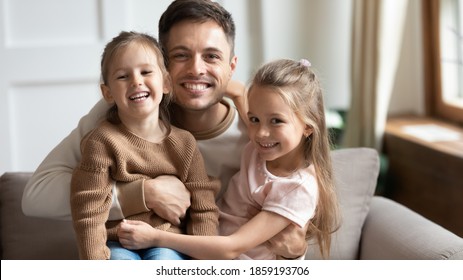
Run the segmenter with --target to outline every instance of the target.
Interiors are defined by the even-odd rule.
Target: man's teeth
[[[205,90],[207,88],[207,84],[194,84],[186,83],[184,84],[185,88],[193,90]]]
[[[146,92],[141,92],[129,97],[130,100],[134,100],[148,97],[150,95]]]

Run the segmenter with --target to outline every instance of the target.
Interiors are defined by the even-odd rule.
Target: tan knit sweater
[[[196,145],[195,139],[189,132],[173,127],[171,132],[161,143],[151,143],[133,134],[122,125],[114,125],[105,121],[101,125],[84,137],[81,143],[82,157],[81,162],[74,171],[71,184],[71,205],[73,221],[81,259],[107,259],[111,256],[106,244],[107,239],[117,240],[116,229],[120,221],[112,222],[107,222],[112,199],[112,187],[113,181],[124,182],[134,182],[138,180],[154,178],[160,175],[170,175],[177,176],[191,193],[191,205],[186,218],[182,227],[174,226],[145,207],[146,212],[128,217],[127,219],[144,221],[156,228],[177,233],[185,233],[195,235],[217,235],[218,223],[218,209],[215,203],[215,196],[220,188],[220,181],[209,178],[206,172],[202,157]],[[137,196],[143,196],[142,190]]]

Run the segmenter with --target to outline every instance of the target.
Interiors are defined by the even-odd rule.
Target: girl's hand
[[[134,250],[135,249],[143,249],[156,246],[157,230],[152,227],[148,224],[141,221],[123,220],[118,227],[117,234],[119,238],[119,241],[123,247]]]

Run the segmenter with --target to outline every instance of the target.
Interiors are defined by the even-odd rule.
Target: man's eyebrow
[[[169,52],[180,50],[185,51],[190,51],[190,49],[185,46],[181,45],[177,46],[176,46],[168,50],[168,52]],[[203,52],[210,52],[223,53],[223,51],[218,48],[212,47],[208,47],[204,49],[203,48]]]
[[[210,52],[214,52],[223,53],[222,50],[219,49],[214,47],[209,47],[205,49],[205,51]]]
[[[190,49],[184,46],[180,45],[178,46],[176,46],[168,50],[169,52],[179,50],[183,50],[187,51]]]

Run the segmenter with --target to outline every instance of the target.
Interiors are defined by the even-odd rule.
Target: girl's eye
[[[254,117],[249,117],[249,121],[252,123],[256,123],[259,122],[258,118]]]
[[[154,71],[148,70],[144,71],[142,71],[141,74],[144,75],[148,75],[152,73]]]
[[[119,77],[118,75],[116,79],[118,80],[122,80],[128,77],[126,76],[128,75],[119,75]]]
[[[283,121],[279,119],[272,119],[271,122],[272,124],[276,124],[283,123]]]

